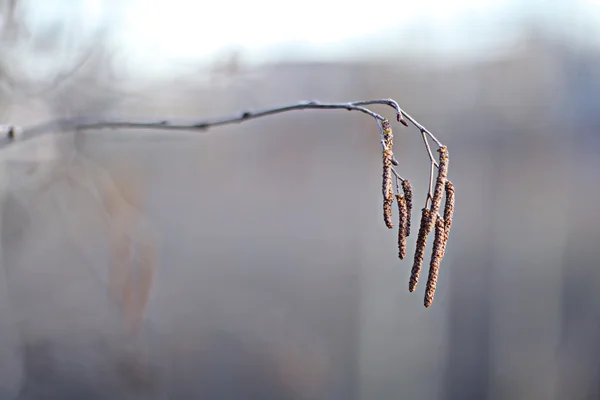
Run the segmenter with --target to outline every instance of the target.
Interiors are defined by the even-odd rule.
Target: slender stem
[[[399,174],[393,167],[392,170],[392,171],[396,178],[397,179],[401,182],[405,181],[404,180],[404,178],[400,175]]]
[[[386,150],[381,123],[386,118],[381,115],[372,111],[364,106],[379,104],[388,106],[396,110],[397,120],[407,126],[404,116],[419,129],[425,145],[432,167],[438,166],[432,152],[426,136],[430,137],[439,147],[443,146],[431,133],[409,115],[403,111],[394,99],[377,99],[342,103],[324,103],[316,101],[301,102],[290,105],[254,111],[246,111],[235,115],[188,122],[179,121],[172,121],[164,119],[143,121],[116,120],[81,117],[70,119],[60,119],[25,128],[21,140],[29,139],[45,133],[73,130],[80,131],[92,129],[114,129],[118,128],[127,129],[153,129],[177,131],[203,131],[215,127],[244,122],[249,120],[287,112],[292,111],[312,109],[322,110],[341,109],[361,112],[375,119],[378,128],[382,150]],[[392,171],[396,178],[396,183],[405,181],[393,167]],[[431,172],[427,203],[431,197],[433,173]],[[398,161],[392,153],[392,164],[397,167]],[[9,143],[15,138],[13,133],[7,135]],[[12,127],[8,132],[13,132]]]
[[[433,162],[434,161],[430,162],[430,171],[429,180],[428,191],[425,204],[425,208],[427,208],[429,204],[429,201],[433,199],[433,194],[432,196],[433,189],[434,175],[434,171],[436,167],[435,163]]]
[[[350,103],[357,106],[364,105],[380,104],[387,105],[395,109],[397,113],[397,120],[407,127],[408,125],[404,119],[405,118],[415,126],[415,127],[428,136],[441,148],[443,145],[433,134],[411,116],[399,107],[398,103],[392,99],[380,99],[376,100],[372,100],[352,102]]]
[[[404,179],[392,166],[391,170],[395,177],[396,192],[399,194],[400,194],[400,183],[404,181]]]
[[[434,157],[429,144],[425,135],[426,132],[422,131],[421,130],[421,134],[427,151],[430,161],[437,167],[439,167],[439,166]]]
[[[436,143],[439,148],[443,147],[443,144],[428,130],[422,125],[418,122],[412,117],[403,111],[402,110],[402,115],[412,123],[416,127],[422,132],[426,134]]]
[[[419,123],[401,109],[396,101],[391,99],[379,99],[374,100],[349,102],[345,103],[324,103],[316,101],[310,101],[256,111],[246,111],[235,115],[197,121],[185,122],[170,121],[166,119],[142,121],[114,120],[107,120],[85,117],[70,119],[60,119],[29,127],[26,126],[24,138],[54,131],[118,128],[133,129],[155,129],[181,131],[205,130],[209,128],[231,124],[239,123],[254,119],[291,111],[311,109],[344,109],[350,111],[357,111],[373,117],[378,123],[384,120],[383,116],[362,106],[377,104],[387,105],[396,111],[398,121],[407,126],[404,116],[423,133],[429,136],[438,146],[443,147],[440,141]],[[397,166],[397,161],[394,157],[393,164]]]
[[[117,120],[107,120],[88,118],[84,117],[71,120],[59,120],[54,123],[46,123],[42,125],[26,128],[25,131],[35,134],[45,132],[54,125],[58,125],[65,129],[77,129],[81,130],[94,129],[115,128],[138,129],[155,129],[181,131],[206,130],[212,127],[216,127],[226,125],[244,122],[249,120],[268,116],[291,111],[311,109],[342,109],[361,112],[370,116],[379,121],[384,121],[384,117],[366,108],[348,103],[321,103],[314,101],[309,102],[304,102],[286,106],[255,111],[246,111],[236,115],[196,121],[186,122],[178,122],[161,119],[159,120],[139,121]]]

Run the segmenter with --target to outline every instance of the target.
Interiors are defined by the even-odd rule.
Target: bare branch
[[[48,133],[52,131],[51,127],[57,123],[68,129],[75,130],[101,129],[108,128],[114,129],[118,128],[129,129],[154,129],[180,131],[191,131],[198,130],[202,131],[214,127],[239,123],[254,119],[287,112],[310,109],[342,109],[350,111],[357,111],[369,115],[377,121],[382,121],[386,119],[383,116],[359,105],[352,103],[323,103],[315,101],[309,101],[290,105],[256,111],[247,111],[231,116],[188,122],[180,122],[161,119],[159,120],[139,121],[117,120],[106,120],[83,117],[49,122],[42,125],[25,128],[25,137],[44,133]]]
[[[300,102],[295,104],[255,111],[246,111],[235,115],[202,120],[178,121],[164,119],[141,121],[120,120],[84,117],[56,120],[22,129],[6,125],[0,125],[5,134],[4,142],[29,140],[43,134],[100,129],[152,129],[174,131],[204,131],[210,128],[240,123],[255,119],[292,111],[309,110],[343,110],[360,112],[374,118],[379,134],[379,140],[381,145],[383,170],[382,181],[383,213],[386,226],[392,228],[392,203],[395,196],[399,206],[399,230],[398,234],[399,258],[405,258],[406,240],[410,233],[410,216],[412,208],[412,188],[409,181],[401,176],[391,165],[399,166],[393,152],[393,135],[390,122],[383,116],[367,108],[370,105],[385,105],[394,109],[396,113],[396,120],[408,127],[407,120],[417,128],[425,144],[430,166],[427,198],[423,209],[409,285],[410,292],[416,289],[424,255],[427,238],[437,220],[439,224],[445,221],[443,227],[443,235],[438,231],[436,235],[438,244],[434,248],[435,258],[432,265],[438,266],[443,256],[452,218],[452,213],[454,206],[454,187],[447,183],[447,149],[438,139],[399,107],[398,103],[391,99],[382,99],[341,103],[326,103],[315,101]],[[428,285],[426,307],[430,306],[433,299],[433,290],[436,284],[437,273],[435,269]],[[439,164],[434,158],[428,139],[432,140],[438,145],[441,156]],[[446,206],[443,220],[438,215],[444,186],[446,190]],[[434,191],[434,173],[437,166],[438,172],[438,181]],[[394,186],[391,178],[395,178]],[[432,207],[428,208],[430,200]]]

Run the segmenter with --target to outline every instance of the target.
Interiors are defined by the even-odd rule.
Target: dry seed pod
[[[455,199],[455,193],[453,185],[451,181],[446,181],[446,198],[444,211],[445,231],[446,240],[447,242],[450,229],[452,224],[453,218]]]
[[[446,182],[447,181],[448,163],[449,160],[448,153],[446,146],[442,146],[438,151],[440,154],[439,159],[439,163],[438,174],[434,191],[432,199],[431,207],[431,211],[433,218],[432,223],[435,223],[435,218],[438,214],[441,206],[442,197]]]
[[[412,187],[409,180],[406,179],[402,181],[402,185],[404,196],[406,203],[407,214],[405,234],[406,238],[410,236],[411,225],[412,207],[412,198],[413,196],[412,191]]]
[[[407,205],[406,201],[404,197],[396,193],[396,197],[398,208],[399,217],[398,224],[398,249],[399,251],[398,256],[402,261],[406,256],[406,225],[408,220]]]
[[[429,272],[424,299],[424,307],[430,307],[433,301],[437,284],[439,273],[439,269],[444,255],[446,234],[445,233],[445,226],[443,218],[438,215],[436,219],[435,230],[435,237],[430,264]]]
[[[431,212],[428,208],[423,208],[419,232],[418,233],[413,266],[411,271],[411,275],[409,283],[409,291],[413,292],[417,286],[421,268],[423,262],[427,237],[431,230],[432,226],[432,219]]]

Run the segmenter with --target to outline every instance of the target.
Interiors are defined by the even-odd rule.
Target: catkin
[[[432,205],[423,208],[417,238],[413,264],[409,284],[409,291],[414,292],[417,287],[426,249],[427,237],[435,228],[435,234],[424,301],[425,307],[430,307],[433,301],[441,263],[444,256],[449,233],[452,222],[454,207],[454,189],[452,183],[447,180],[449,157],[446,146],[442,146],[439,150],[438,172],[433,192],[429,194]],[[383,144],[382,155],[383,170],[382,176],[383,215],[386,226],[391,230],[394,226],[392,219],[392,206],[394,195],[392,176],[393,150],[393,136],[391,127],[388,120],[384,119],[380,124]],[[407,180],[402,180],[402,196],[399,192],[399,186],[395,196],[398,208],[398,256],[401,260],[406,258],[407,248],[407,239],[411,231],[411,222],[413,194],[411,183]],[[443,217],[439,215],[445,189],[446,200],[443,212]]]
[[[421,268],[423,262],[427,237],[431,230],[432,226],[431,222],[432,218],[430,209],[423,208],[419,231],[418,233],[413,265],[409,283],[409,291],[413,293],[417,286]]]
[[[388,201],[388,199],[384,199],[383,206],[383,213],[384,221],[386,225],[389,229],[393,229],[394,226],[392,220],[392,205],[393,201]]]
[[[381,126],[383,133],[383,137],[386,149],[387,149],[391,150],[393,146],[393,134],[389,120],[385,119],[381,122]]]
[[[445,232],[446,242],[448,239],[448,237],[451,226],[452,225],[455,201],[455,194],[454,187],[451,181],[446,181],[446,198],[444,210]]]
[[[408,221],[407,205],[406,201],[404,197],[396,193],[396,197],[398,209],[398,252],[398,256],[402,261],[406,256],[406,225]]]
[[[382,185],[382,194],[384,199],[388,199],[393,196],[392,178],[391,165],[391,155],[386,153],[385,151],[383,155],[383,162]]]
[[[411,225],[412,207],[412,200],[413,196],[411,183],[408,179],[402,180],[402,187],[406,204],[407,216],[405,230],[405,238],[410,236]]]
[[[429,275],[426,290],[424,302],[425,307],[430,307],[433,301],[437,284],[437,280],[439,275],[439,269],[445,253],[453,217],[455,198],[455,194],[453,184],[448,180],[445,185],[446,191],[446,199],[443,218],[438,215],[436,224],[434,246],[431,259]]]
[[[439,214],[443,193],[447,179],[448,167],[448,160],[449,162],[448,152],[446,146],[444,146],[438,150],[440,154],[439,159],[439,165],[437,178],[432,199],[431,207],[431,211],[433,218],[432,223],[435,223],[435,217]]]
[[[393,192],[392,182],[391,161],[391,156],[387,156],[388,151],[384,152],[383,161],[382,187],[383,203],[383,213],[384,221],[386,225],[389,229],[393,229],[392,214]]]
[[[393,152],[392,154],[393,136],[389,122],[390,121],[384,120],[381,124],[383,132],[384,143],[383,158],[382,188],[383,202],[383,215],[385,224],[389,229],[393,229],[392,214],[392,206],[394,194],[393,190],[392,173],[392,166]]]
[[[425,307],[430,307],[433,301],[437,284],[439,274],[439,270],[444,254],[445,236],[446,238],[444,219],[438,215],[436,219],[435,228],[435,236],[432,253],[428,278],[425,291],[424,304]]]

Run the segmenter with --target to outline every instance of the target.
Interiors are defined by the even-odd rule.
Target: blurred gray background
[[[454,224],[433,307],[423,308],[423,283],[413,295],[407,291],[411,259],[398,261],[395,231],[387,231],[381,219],[381,158],[376,126],[368,116],[342,111],[299,111],[197,133],[109,130],[61,135],[68,145],[120,181],[143,188],[143,214],[160,237],[159,262],[142,332],[136,339],[123,336],[118,310],[107,289],[108,250],[97,207],[85,191],[69,185],[61,175],[47,188],[19,187],[20,177],[33,161],[2,163],[11,183],[2,206],[2,282],[0,293],[0,398],[407,399],[600,399],[600,297],[594,285],[600,283],[598,189],[600,121],[600,7],[593,1],[533,1],[457,2],[451,10],[443,2],[368,5],[380,12],[350,11],[345,25],[325,27],[330,20],[344,19],[344,4],[324,2],[322,12],[262,1],[249,8],[233,2],[197,7],[174,1],[145,5],[138,1],[12,1],[2,3],[2,55],[0,63],[0,122],[27,126],[50,119],[82,115],[200,119],[314,99],[333,102],[391,97],[450,148],[450,176],[458,195]],[[395,148],[400,173],[414,183],[416,211],[424,204],[429,165],[418,131],[395,124]],[[121,365],[121,360],[141,354],[148,379],[139,385]],[[327,39],[336,26],[349,35]],[[375,106],[376,111],[393,118],[393,111]]]

